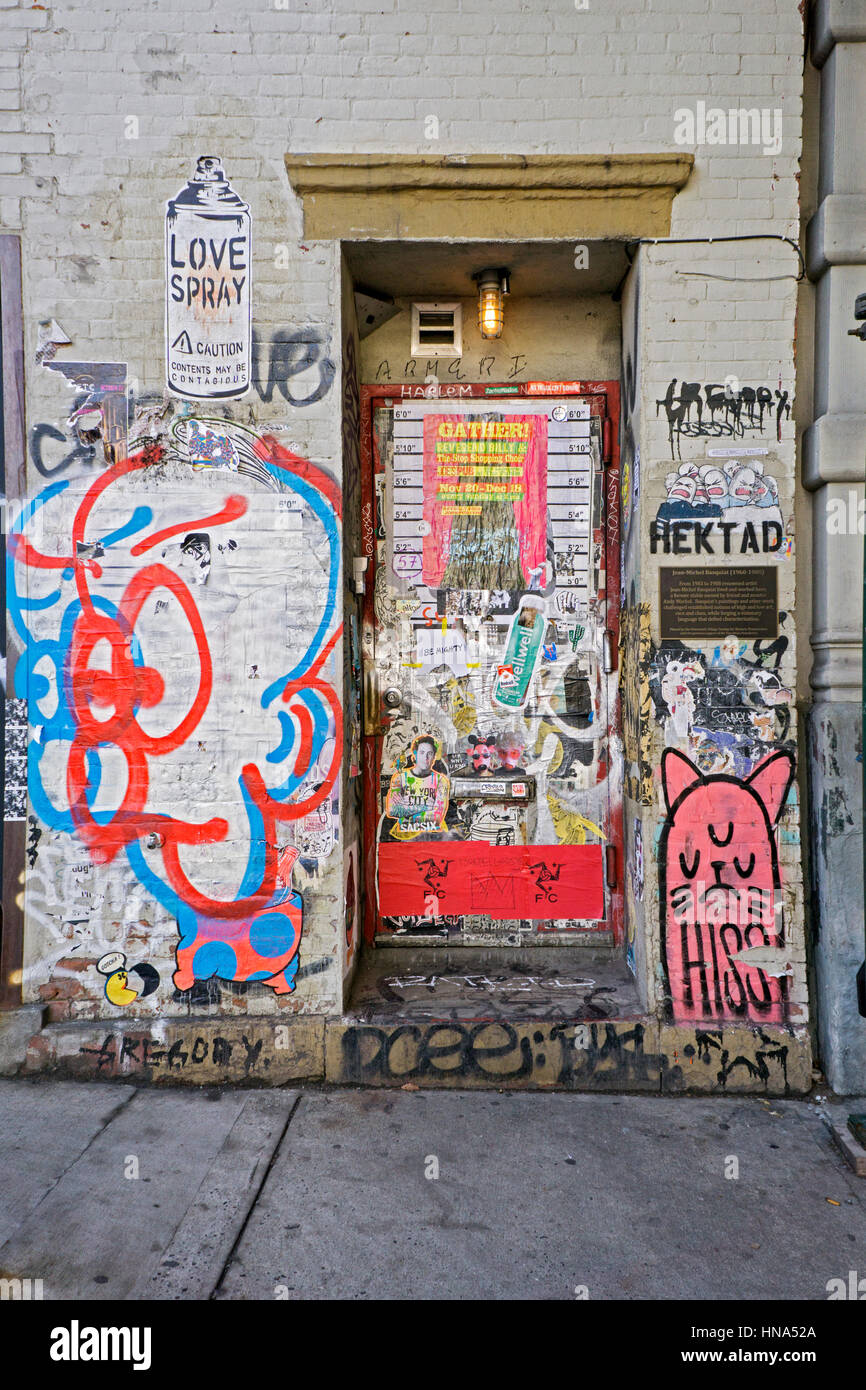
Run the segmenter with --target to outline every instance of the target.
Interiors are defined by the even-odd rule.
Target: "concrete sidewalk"
[[[520,1093],[350,1090],[188,1091],[67,1082],[5,1081],[0,1083],[0,1276],[42,1279],[45,1299],[506,1298],[599,1299],[827,1299],[827,1280],[866,1273],[866,1179],[857,1179],[832,1146],[823,1115],[866,1109],[857,1100],[828,1109],[809,1102]]]

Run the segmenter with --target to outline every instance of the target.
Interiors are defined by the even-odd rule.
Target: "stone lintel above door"
[[[452,239],[617,238],[664,237],[670,235],[672,199],[685,184],[695,161],[692,153],[670,152],[608,155],[468,155],[326,154],[286,155],[288,178],[303,207],[304,236],[313,239]]]

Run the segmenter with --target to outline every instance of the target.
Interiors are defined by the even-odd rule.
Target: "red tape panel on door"
[[[494,920],[525,919],[544,920],[568,918],[601,919],[604,915],[602,846],[598,845],[492,846],[483,841],[442,842],[429,841],[412,844],[379,844],[379,909],[382,916],[486,914]]]

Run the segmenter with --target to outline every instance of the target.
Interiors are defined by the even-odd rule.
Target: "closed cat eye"
[[[700,850],[696,850],[694,860],[691,869],[687,867],[684,853],[680,853],[679,858],[680,866],[683,873],[687,878],[693,878],[697,871],[700,861]]]
[[[739,861],[735,855],[733,862],[736,870],[739,875],[744,878],[750,877],[753,871],[755,863],[755,853],[751,852],[747,867],[743,870]]]

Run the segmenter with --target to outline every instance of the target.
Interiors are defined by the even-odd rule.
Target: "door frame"
[[[499,403],[556,396],[605,396],[607,405],[603,435],[602,462],[605,473],[605,568],[607,624],[615,672],[618,668],[620,613],[620,381],[536,381],[516,382],[439,383],[436,399],[443,400],[489,398]],[[362,669],[368,657],[374,633],[375,558],[376,526],[372,428],[374,408],[391,401],[430,399],[428,386],[410,381],[360,385],[361,522],[363,553],[367,560],[367,581],[361,607]],[[373,736],[367,736],[362,719],[363,881],[363,946],[375,946],[376,900],[376,833],[379,819],[376,792]],[[624,839],[623,775],[613,782],[610,815],[612,842],[606,847],[605,874],[610,896],[610,926],[615,947],[623,946],[625,938]],[[609,727],[621,731],[620,690],[617,681]],[[366,690],[365,669],[361,677]]]
[[[25,476],[24,339],[23,328],[21,239],[18,234],[0,235],[0,364],[2,368],[2,397],[0,401],[0,453],[4,460],[3,488],[5,521],[3,527],[4,561],[7,549],[11,510],[17,515],[27,495]],[[0,713],[0,809],[0,862],[2,866],[2,904],[0,908],[0,1010],[13,1009],[22,1004],[21,968],[23,961],[24,933],[23,891],[25,862],[26,818],[6,819],[6,714],[15,689],[16,640],[6,613],[5,577],[0,584],[2,591],[3,652],[6,658],[5,704]]]

